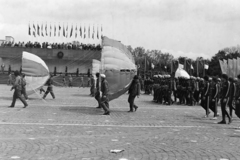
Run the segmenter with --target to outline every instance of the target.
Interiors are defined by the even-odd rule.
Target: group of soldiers
[[[223,121],[220,122],[226,124],[225,115],[229,118],[229,124],[232,120],[231,118],[234,110],[239,102],[240,96],[240,80],[237,78],[234,79],[224,74],[222,78],[205,76],[204,78],[190,76],[190,78],[180,77],[174,78],[169,75],[155,75],[152,79],[153,83],[152,87],[153,93],[153,101],[162,104],[166,104],[170,105],[174,103],[182,104],[191,106],[194,105],[199,104],[205,109],[207,118],[210,113],[210,110],[212,110],[214,114],[214,120],[219,116],[217,107],[220,102],[223,116]],[[229,113],[225,110],[228,105],[229,107]]]

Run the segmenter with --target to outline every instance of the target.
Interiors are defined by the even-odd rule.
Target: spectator
[[[1,68],[2,73],[4,74],[5,65],[6,64],[2,63]]]

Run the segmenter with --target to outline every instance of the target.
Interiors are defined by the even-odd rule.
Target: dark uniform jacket
[[[140,85],[139,80],[133,80],[129,88],[128,92],[130,95],[131,96],[136,96],[140,95]]]
[[[109,91],[109,87],[108,82],[104,79],[103,81],[102,79],[101,88],[102,96],[107,96]]]
[[[223,83],[222,88],[222,99],[229,98],[230,92],[229,93],[230,89],[230,83],[231,82],[227,81]]]

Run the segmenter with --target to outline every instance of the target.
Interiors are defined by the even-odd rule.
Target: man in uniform
[[[22,77],[21,79],[20,74],[18,70],[17,69],[14,73],[15,77],[15,81],[12,88],[10,89],[13,90],[13,89],[16,91],[14,91],[12,103],[9,107],[9,108],[13,108],[15,105],[16,99],[19,98],[22,102],[24,105],[23,109],[24,107],[25,109],[28,105],[24,98],[22,96]]]
[[[210,115],[209,106],[209,85],[210,87],[209,81],[209,77],[207,76],[204,77],[205,83],[204,89],[202,95],[203,93],[202,102],[203,100],[202,105],[202,106],[205,110],[206,112],[206,116],[204,117],[208,117],[209,113]]]
[[[50,93],[53,99],[55,99],[55,96],[53,90],[53,80],[52,79],[53,75],[50,75],[50,77],[46,83],[47,85],[48,86],[46,91],[43,97],[44,100],[50,91]]]
[[[229,104],[229,112],[231,117],[232,117],[232,113],[235,108],[233,106],[233,101],[235,97],[236,91],[236,85],[237,79],[234,80],[233,78],[229,78],[230,84],[230,90],[229,101],[228,106]]]
[[[108,98],[109,94],[108,96],[109,88],[108,83],[106,79],[106,76],[103,74],[101,74],[101,91],[102,95],[101,100],[101,105],[104,110],[104,114],[102,115],[110,115],[109,106],[109,96]]]
[[[100,74],[98,73],[96,73],[97,80],[96,81],[96,86],[95,99],[97,100],[98,104],[99,105],[95,108],[101,108],[100,97],[100,93],[99,82],[99,78]]]
[[[236,84],[236,90],[235,99],[236,103],[235,108],[235,113],[240,119],[240,75],[236,76],[238,77],[238,80]]]
[[[209,104],[210,109],[214,112],[214,118],[212,119],[217,119],[218,115],[217,105],[218,99],[219,89],[217,81],[217,78],[215,77],[213,77],[213,81],[210,85],[210,94],[211,92],[210,96],[209,100],[210,98],[210,106]]]
[[[94,96],[95,92],[95,80],[93,75],[91,75],[90,84],[91,88],[90,86],[90,95],[93,96]]]
[[[138,98],[140,94],[140,85],[139,80],[137,75],[135,75],[132,81],[128,91],[129,95],[128,100],[128,102],[130,106],[130,110],[127,112],[133,112],[133,109],[136,111],[138,107],[138,105],[137,107],[134,103],[134,101],[137,95]]]
[[[24,96],[26,101],[28,100],[28,95],[26,93],[26,83],[25,74],[22,74],[22,95]]]
[[[229,101],[229,97],[230,93],[229,94],[230,87],[230,83],[228,79],[228,76],[225,74],[222,75],[223,80],[222,89],[221,105],[222,117],[222,121],[218,122],[218,124],[226,124],[226,122],[225,115],[226,117],[226,114],[229,119],[229,125],[232,121],[231,116],[229,114],[226,109],[227,105]]]

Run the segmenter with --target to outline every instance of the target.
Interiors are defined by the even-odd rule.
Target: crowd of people
[[[30,41],[26,43],[25,42],[21,42],[15,43],[10,41],[6,42],[3,41],[0,45],[2,47],[17,47],[34,48],[39,48],[56,49],[60,49],[77,50],[101,50],[102,48],[100,44],[97,45],[93,44],[87,44],[79,43],[81,44],[69,43],[55,43],[43,42],[42,44],[38,42],[32,42]]]
[[[232,121],[233,111],[234,109],[236,114],[238,114],[239,110],[235,110],[234,102],[236,107],[240,107],[239,101],[240,99],[240,74],[237,79],[229,78],[226,74],[222,74],[222,78],[212,77],[205,76],[204,78],[196,77],[191,76],[189,79],[182,77],[177,78],[173,78],[169,75],[156,75],[151,79],[147,79],[145,83],[146,84],[146,94],[150,94],[153,90],[153,101],[157,103],[170,105],[174,103],[192,106],[198,104],[200,104],[205,111],[206,114],[205,117],[208,117],[210,113],[210,109],[214,114],[212,119],[216,119],[219,116],[217,107],[220,102],[222,114],[222,121],[219,122],[219,124],[227,124],[226,117],[228,117],[228,121],[229,125]],[[229,113],[227,110],[227,105],[229,108]]]
[[[210,77],[206,76],[203,78],[190,76],[190,78],[180,77],[174,78],[169,75],[156,75],[151,78],[148,77],[143,83],[136,74],[135,75],[128,90],[129,95],[128,100],[130,110],[128,111],[131,112],[135,111],[139,108],[134,103],[135,98],[139,97],[141,88],[144,88],[145,94],[153,94],[153,101],[157,103],[170,105],[174,103],[181,105],[187,105],[191,106],[200,104],[205,111],[205,117],[208,117],[212,110],[213,113],[213,119],[217,119],[219,115],[218,108],[219,103],[221,107],[222,119],[218,124],[227,124],[226,118],[227,116],[229,125],[232,121],[232,117],[235,109],[235,114],[240,118],[240,75],[234,79],[223,74],[221,78],[215,77]],[[97,108],[102,108],[104,111],[104,115],[110,115],[109,102],[109,85],[104,74],[96,73],[96,83],[93,75],[89,78],[90,94],[92,96],[97,100],[98,104]],[[21,74],[17,71],[14,72],[15,77],[12,89],[16,89],[15,90],[12,103],[9,107],[14,107],[17,97],[21,100],[24,105],[24,108],[28,106],[27,102],[24,100],[28,99],[26,92],[26,82],[24,74],[20,75]],[[53,76],[52,74],[46,84],[47,88],[46,93],[42,87],[40,91],[45,92],[43,99],[50,93],[55,100],[55,96],[53,92],[53,82],[52,78]],[[69,87],[72,87],[72,77],[73,76],[69,75]],[[83,83],[83,77],[79,79],[81,84]],[[227,106],[229,107],[229,111],[227,110]],[[141,87],[141,82],[144,86]]]

